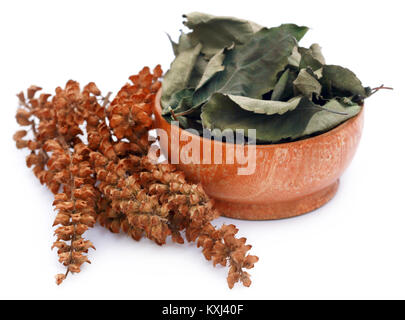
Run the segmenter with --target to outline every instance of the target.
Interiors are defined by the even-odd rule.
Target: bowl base
[[[230,202],[215,199],[215,208],[221,212],[223,216],[236,219],[249,220],[275,220],[294,217],[310,212],[322,206],[331,200],[337,192],[339,184],[339,179],[331,185],[319,191],[299,199],[282,202],[274,202],[267,204],[249,204]]]

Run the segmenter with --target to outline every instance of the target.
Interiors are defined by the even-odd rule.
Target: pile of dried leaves
[[[230,17],[219,17],[196,12],[185,15],[185,24],[192,32],[181,34],[178,43],[172,42],[175,59],[163,80],[163,92],[161,100],[164,115],[169,122],[175,120],[184,128],[219,130],[233,130],[242,129],[247,138],[249,129],[256,129],[256,138],[259,143],[275,143],[298,140],[332,129],[360,112],[364,100],[374,92],[369,88],[364,88],[354,73],[347,69],[339,66],[326,64],[319,45],[315,44],[308,48],[301,47],[298,43],[309,29],[289,23],[269,29],[252,22]]]
[[[15,133],[14,139],[18,148],[27,148],[30,152],[27,158],[27,163],[41,183],[46,185],[55,195],[53,204],[57,213],[54,221],[56,240],[53,247],[58,249],[59,260],[66,268],[66,272],[55,277],[59,285],[69,273],[79,273],[82,263],[88,262],[87,251],[95,246],[83,237],[86,231],[97,223],[116,233],[122,231],[136,240],[146,237],[160,245],[165,244],[169,235],[174,243],[184,244],[184,238],[202,248],[204,256],[214,264],[229,265],[228,284],[231,289],[237,281],[249,286],[251,281],[245,269],[252,269],[258,258],[247,253],[252,246],[246,244],[246,239],[234,237],[238,231],[234,225],[225,225],[217,229],[210,222],[219,215],[213,208],[213,201],[208,198],[200,185],[191,184],[186,181],[185,175],[170,164],[158,164],[147,156],[152,144],[147,135],[152,126],[152,104],[161,85],[162,70],[158,65],[152,72],[146,67],[137,75],[129,77],[131,82],[122,87],[112,102],[109,102],[109,94],[104,97],[94,83],[89,83],[82,90],[77,82],[69,81],[64,88],[57,87],[54,95],[36,93],[42,89],[33,85],[25,93],[17,94],[21,106],[16,113],[17,124],[28,128]]]

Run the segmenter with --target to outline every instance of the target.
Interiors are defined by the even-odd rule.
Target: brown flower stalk
[[[82,234],[90,227],[93,227],[96,221],[95,205],[98,198],[98,192],[94,186],[95,181],[93,177],[93,171],[88,161],[90,149],[80,142],[74,146],[74,151],[70,152],[69,148],[61,141],[50,140],[45,144],[45,149],[52,152],[52,157],[56,157],[59,159],[64,159],[64,164],[57,174],[59,180],[64,186],[63,192],[55,195],[55,200],[53,204],[58,212],[54,222],[54,226],[60,225],[55,232],[57,239],[54,243],[52,248],[58,248],[59,261],[68,268],[65,274],[57,274],[56,279],[58,285],[65,279],[69,272],[74,273],[80,272],[80,266],[85,262],[91,263],[85,255],[90,247],[95,249],[91,242],[82,238]]]
[[[59,285],[69,273],[79,272],[82,264],[89,261],[85,255],[89,248],[94,248],[91,242],[82,239],[82,235],[89,227],[93,227],[95,223],[95,206],[99,196],[95,186],[94,173],[88,162],[90,149],[83,144],[79,135],[83,134],[80,126],[101,108],[98,103],[99,91],[94,83],[90,83],[81,91],[78,83],[70,80],[64,89],[58,87],[51,101],[49,94],[41,94],[37,99],[34,94],[42,89],[33,85],[27,91],[27,100],[23,92],[18,95],[21,107],[17,112],[16,118],[18,123],[23,126],[29,126],[32,132],[32,140],[22,140],[29,133],[25,130],[17,132],[14,137],[18,148],[29,148],[31,152],[27,158],[27,167],[34,166],[33,172],[39,179],[42,184],[46,184],[55,195],[54,207],[58,212],[53,226],[60,225],[55,232],[57,239],[52,248],[58,248],[59,261],[67,268],[66,274],[57,274],[56,280]]]
[[[246,286],[250,286],[251,283],[249,275],[244,269],[251,269],[258,260],[258,257],[247,254],[251,247],[250,245],[245,245],[246,238],[237,239],[235,236],[238,231],[234,225],[224,225],[217,230],[210,222],[218,217],[219,213],[213,209],[214,202],[208,198],[200,185],[188,184],[186,180],[183,172],[177,171],[175,167],[171,165],[153,165],[148,159],[144,157],[143,162],[144,171],[139,175],[142,186],[154,194],[158,194],[161,203],[169,206],[171,215],[169,221],[169,227],[175,237],[174,241],[181,243],[183,242],[179,231],[185,230],[186,239],[191,242],[197,241],[197,246],[203,248],[203,253],[207,260],[212,260],[214,265],[219,264],[223,266],[229,265],[228,284],[231,289],[236,282],[240,281]]]
[[[31,152],[27,159],[27,166],[34,166],[34,174],[56,194],[54,203],[57,213],[54,225],[59,225],[55,232],[57,239],[53,247],[58,248],[59,261],[67,267],[66,273],[57,275],[57,284],[61,283],[69,272],[80,272],[80,266],[85,262],[89,262],[85,255],[89,248],[94,248],[91,242],[82,238],[83,233],[97,221],[114,233],[123,231],[136,240],[146,237],[161,245],[165,244],[169,235],[175,243],[184,243],[184,237],[202,247],[204,256],[214,264],[229,265],[228,284],[231,289],[236,282],[240,281],[246,286],[250,285],[249,275],[245,270],[253,267],[258,258],[247,254],[251,247],[245,244],[246,238],[236,239],[237,230],[234,225],[225,225],[217,230],[210,222],[220,215],[213,208],[213,201],[208,198],[200,185],[189,184],[183,172],[178,171],[175,166],[168,164],[157,164],[148,157],[151,142],[147,135],[152,126],[152,105],[160,85],[161,69],[158,65],[151,74],[149,68],[144,68],[138,75],[130,77],[130,82],[121,89],[110,104],[108,100],[109,95],[103,98],[94,83],[87,84],[81,92],[78,82],[69,81],[64,89],[57,88],[54,96],[41,94],[39,98],[34,98],[35,94],[41,88],[33,86],[27,90],[27,100],[22,92],[18,95],[21,106],[16,115],[18,124],[31,127],[33,139],[24,141],[27,130],[18,131],[14,136],[18,148],[29,148]],[[80,137],[87,133],[87,143]],[[83,125],[86,130],[82,132]]]

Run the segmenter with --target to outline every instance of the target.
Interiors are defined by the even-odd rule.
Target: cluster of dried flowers
[[[238,281],[249,287],[251,281],[245,269],[253,268],[258,258],[247,253],[251,247],[244,238],[236,238],[237,228],[233,225],[223,225],[219,230],[210,223],[219,215],[213,208],[213,201],[207,197],[200,185],[188,183],[183,172],[178,171],[173,165],[156,163],[148,154],[152,147],[148,135],[153,126],[151,115],[155,96],[161,85],[162,70],[158,65],[152,72],[146,67],[138,74],[129,78],[131,82],[122,88],[112,102],[108,101],[110,94],[104,97],[94,83],[89,83],[82,90],[77,82],[69,81],[64,88],[57,87],[54,97],[49,94],[35,94],[42,89],[33,85],[24,93],[17,94],[21,105],[16,114],[17,123],[29,129],[15,132],[14,139],[18,148],[28,148],[27,164],[41,183],[46,185],[55,195],[53,204],[57,213],[54,223],[56,239],[53,247],[58,249],[59,260],[66,268],[66,273],[56,275],[56,281],[59,285],[69,273],[78,273],[84,261],[90,263],[86,255],[89,249],[94,247],[91,241],[83,239],[83,234],[97,222],[115,233],[122,231],[136,240],[146,237],[161,245],[165,244],[169,235],[175,243],[184,243],[184,237],[203,249],[203,255],[214,263],[229,267],[228,284],[231,289]]]

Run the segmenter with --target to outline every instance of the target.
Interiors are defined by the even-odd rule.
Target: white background
[[[403,8],[400,1],[207,1],[40,1],[0,1],[0,33],[1,160],[0,262],[0,298],[31,298],[194,299],[377,298],[405,298],[405,187],[404,152],[405,124]],[[160,63],[166,71],[173,57],[165,31],[177,38],[181,25],[181,14],[193,11],[201,11],[218,15],[230,15],[252,20],[268,27],[290,22],[312,27],[302,43],[307,46],[316,41],[321,44],[328,63],[349,66],[368,86],[389,85],[395,87],[394,92],[381,92],[367,101],[364,135],[355,160],[342,178],[339,193],[330,203],[313,213],[294,219],[269,222],[246,222],[219,218],[216,224],[235,223],[253,246],[252,252],[261,258],[251,271],[253,283],[249,289],[238,285],[230,291],[226,283],[226,268],[213,268],[193,244],[157,246],[146,239],[138,243],[122,235],[115,235],[98,226],[86,234],[98,248],[90,253],[91,265],[86,265],[80,274],[71,276],[59,287],[55,285],[53,275],[63,271],[50,247],[53,241],[53,223],[52,195],[39,183],[25,166],[25,151],[17,151],[11,138],[17,127],[13,117],[17,107],[16,93],[32,84],[41,85],[48,93],[71,78],[84,83],[95,81],[104,92],[111,90],[115,92],[125,83],[129,75],[136,73],[145,65],[153,66]]]

